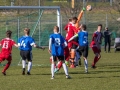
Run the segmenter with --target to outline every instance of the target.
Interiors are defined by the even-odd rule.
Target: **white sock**
[[[88,69],[88,62],[86,58],[84,61],[85,69]]]
[[[25,68],[26,66],[26,60],[22,60],[22,67]]]
[[[28,62],[28,71],[29,73],[32,67],[32,62]]]
[[[54,76],[54,66],[56,65],[52,64],[51,65],[51,72],[53,78]]]
[[[68,69],[65,63],[62,64],[65,74],[68,75]]]

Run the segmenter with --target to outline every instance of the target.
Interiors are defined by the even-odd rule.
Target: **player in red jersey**
[[[92,37],[92,41],[90,45],[90,46],[92,49],[95,55],[94,60],[92,64],[92,68],[95,69],[97,67],[95,66],[98,61],[101,57],[100,53],[101,51],[101,44],[103,36],[102,31],[101,33],[102,28],[102,24],[99,24],[97,29],[98,30],[94,32]]]
[[[0,45],[2,48],[1,52],[0,53],[0,63],[5,60],[9,61],[8,62],[5,66],[2,72],[3,75],[6,75],[6,71],[9,67],[11,63],[12,59],[12,53],[11,55],[12,50],[12,46],[14,46],[18,47],[18,46],[15,42],[15,41],[11,39],[11,35],[12,33],[9,29],[6,33],[6,38],[5,38],[0,41]]]

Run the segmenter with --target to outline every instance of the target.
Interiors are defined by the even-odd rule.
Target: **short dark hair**
[[[82,24],[81,29],[82,27],[85,31],[87,28],[85,24]]]
[[[58,30],[56,31],[59,32],[59,27],[58,26],[54,26],[54,29]]]
[[[73,17],[72,20],[78,20],[78,18],[77,17]]]
[[[102,24],[99,24],[97,25],[102,27]]]
[[[70,22],[73,20],[70,18],[67,20]]]
[[[12,31],[11,30],[7,30],[6,32],[6,36],[10,38],[12,33]]]
[[[25,33],[29,35],[30,33],[30,29],[28,28],[23,29],[27,32]]]

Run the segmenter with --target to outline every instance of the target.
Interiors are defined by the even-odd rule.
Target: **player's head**
[[[72,23],[75,24],[76,24],[77,20],[78,20],[77,17],[73,17],[72,19]]]
[[[105,30],[108,30],[108,27],[105,27]]]
[[[12,33],[13,32],[9,30],[7,31],[6,32],[6,37],[11,38]]]
[[[97,31],[100,32],[101,32],[102,28],[102,24],[99,24],[98,27]]]
[[[85,24],[82,24],[81,27],[82,30],[86,30],[87,28]]]
[[[54,26],[54,30],[53,28],[54,33],[58,33],[59,31],[59,27],[58,26]]]
[[[30,33],[30,29],[29,28],[25,28],[24,30],[24,34],[27,35],[31,34]]]
[[[70,22],[72,22],[72,19],[70,18],[67,20]]]

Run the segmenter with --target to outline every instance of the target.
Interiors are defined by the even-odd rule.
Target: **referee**
[[[108,29],[108,27],[105,27],[105,30],[103,34],[104,34],[104,43],[105,41],[104,51],[107,52],[106,48],[108,44],[108,52],[110,52],[111,40],[111,33]]]

